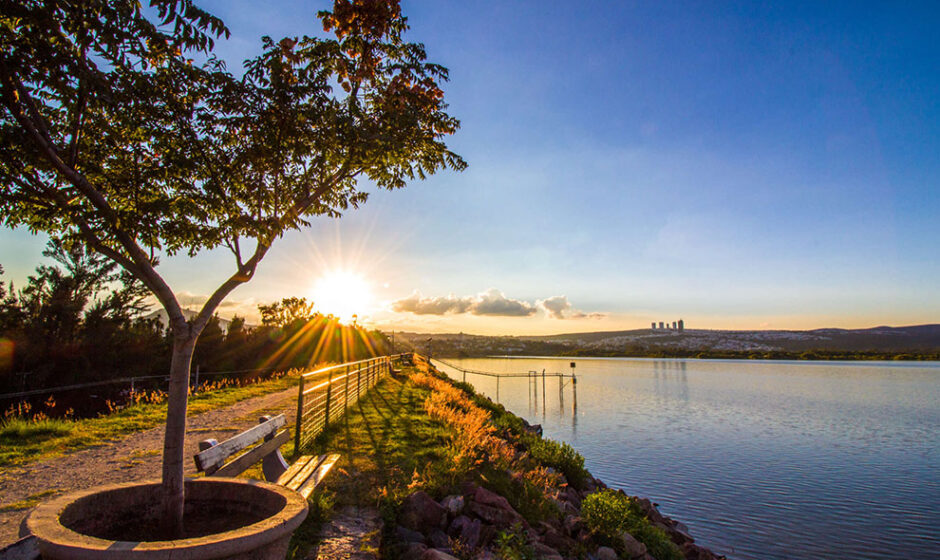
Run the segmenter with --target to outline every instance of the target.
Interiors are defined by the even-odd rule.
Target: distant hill
[[[826,328],[803,331],[789,330],[754,330],[746,331],[687,329],[682,332],[663,329],[645,329],[564,334],[541,336],[486,336],[459,334],[395,333],[396,339],[403,344],[426,352],[429,338],[434,352],[442,356],[476,356],[500,354],[553,355],[577,354],[582,355],[634,355],[652,354],[693,355],[698,352],[711,353],[800,353],[812,351],[934,354],[940,352],[940,324],[897,327],[882,326],[866,329],[848,329]]]

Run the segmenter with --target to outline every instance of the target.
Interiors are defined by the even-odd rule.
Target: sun
[[[370,285],[361,275],[350,271],[338,270],[328,272],[316,281],[312,291],[313,302],[316,309],[324,314],[331,314],[343,322],[351,322],[356,315],[360,320],[368,310],[372,299]]]

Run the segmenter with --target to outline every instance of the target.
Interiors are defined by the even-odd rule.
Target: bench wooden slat
[[[296,491],[302,483],[306,481],[309,476],[314,472],[317,467],[323,460],[326,457],[322,455],[317,457],[313,456],[303,456],[299,458],[295,464],[300,464],[301,468],[290,478],[283,476],[278,478],[278,483],[289,489]]]
[[[269,453],[273,453],[282,445],[290,440],[290,434],[288,430],[283,430],[271,439],[256,447],[214,471],[211,476],[229,476],[233,477],[242,473]]]
[[[291,464],[285,472],[281,474],[275,482],[280,485],[284,486],[305,466],[312,456],[301,456]]]
[[[307,499],[317,486],[329,472],[341,456],[338,454],[331,454],[320,457],[326,457],[320,463],[316,470],[302,485],[297,491],[306,499]]]
[[[253,427],[242,433],[205,450],[194,456],[198,471],[214,472],[224,462],[226,458],[262,439],[266,436],[275,432],[288,422],[283,414],[277,416],[266,422]]]

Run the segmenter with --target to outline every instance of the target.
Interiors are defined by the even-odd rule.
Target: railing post
[[[344,413],[348,408],[348,404],[349,398],[348,394],[349,390],[349,367],[348,365],[344,367],[344,372],[345,376],[344,379],[345,383],[344,390]]]
[[[295,424],[295,453],[298,453],[301,445],[301,435],[303,418],[304,384],[304,377],[302,373],[299,380],[299,385],[297,407],[297,414]]]
[[[329,373],[328,380],[326,395],[325,412],[324,426],[324,430],[329,427],[330,417],[331,400],[332,386],[332,369]]]
[[[357,402],[361,396],[361,364],[357,364],[357,394],[356,392],[357,398]]]

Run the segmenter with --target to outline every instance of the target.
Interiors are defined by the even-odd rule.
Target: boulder
[[[617,554],[612,548],[608,547],[599,547],[595,555],[598,560],[618,560]]]
[[[468,507],[469,511],[487,523],[500,528],[507,528],[524,521],[514,510],[505,510],[473,502]]]
[[[422,555],[421,560],[459,560],[451,555],[441,550],[430,548],[425,551]]]
[[[441,505],[448,511],[450,515],[455,516],[459,514],[463,510],[465,503],[465,498],[461,495],[451,495],[446,497],[441,501]]]
[[[423,543],[406,543],[397,549],[400,551],[398,557],[401,560],[421,560],[427,548]]]
[[[577,535],[577,534],[586,530],[586,526],[580,516],[571,514],[565,516],[562,526],[564,530],[568,535],[573,537]]]
[[[504,528],[519,523],[526,526],[524,519],[512,507],[505,498],[482,487],[476,487],[472,499],[465,508],[472,513],[489,524]]]
[[[447,517],[447,510],[439,504],[423,491],[418,491],[408,496],[403,502],[399,514],[399,524],[407,528],[427,534],[434,528],[439,528],[443,527]]]
[[[456,518],[451,524],[449,532],[450,536],[459,540],[465,546],[471,549],[475,548],[480,544],[481,536],[482,524],[479,519],[474,519],[461,515]]]
[[[451,548],[451,541],[449,536],[443,531],[440,529],[436,528],[431,530],[428,536],[428,542],[431,547],[442,550],[449,551]]]
[[[681,546],[681,550],[686,560],[721,560],[725,559],[725,556],[719,556],[709,550],[692,543],[687,543]]]
[[[474,492],[473,497],[473,501],[481,504],[500,508],[501,509],[512,509],[508,501],[502,496],[496,493],[481,487],[477,487]]]
[[[398,525],[397,525],[394,532],[397,538],[404,543],[423,543],[425,539],[424,535],[417,531]]]
[[[540,542],[535,542],[532,546],[536,558],[543,560],[563,560],[562,556],[554,549]]]
[[[620,535],[624,545],[625,554],[629,557],[633,559],[641,557],[647,553],[647,547],[642,543],[637,540],[628,532],[624,532]]]

